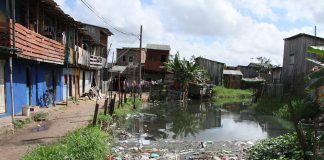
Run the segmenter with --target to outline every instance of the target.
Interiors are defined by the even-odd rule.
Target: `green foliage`
[[[33,150],[29,152],[22,158],[25,160],[61,160],[65,159],[74,160],[94,160],[105,159],[107,155],[111,154],[110,150],[111,146],[112,138],[108,136],[108,134],[102,131],[97,127],[92,128],[91,126],[87,128],[79,129],[71,133],[64,139],[58,143],[45,146],[39,146]]]
[[[316,103],[309,101],[305,99],[301,99],[303,100],[294,100],[292,101],[292,105],[294,109],[296,118],[299,120],[303,118],[312,118],[316,116],[319,111],[319,107]],[[286,103],[284,106],[273,112],[274,115],[285,119],[290,119],[290,113],[288,109],[288,105]]]
[[[235,89],[229,89],[222,86],[216,86],[213,88],[213,92],[216,97],[221,98],[250,98],[252,96],[253,92],[252,90]]]
[[[14,124],[14,128],[18,129],[21,128],[22,128],[26,125],[32,123],[32,119],[30,118],[28,118],[24,120],[15,120]]]
[[[303,153],[298,142],[298,140],[296,135],[295,133],[293,134],[287,134],[274,138],[264,140],[257,144],[251,147],[248,151],[248,159],[252,160],[265,159],[273,159],[288,160],[292,159],[299,160],[303,159]]]
[[[36,121],[41,121],[46,119],[46,117],[50,114],[46,112],[38,112],[40,113],[36,113],[33,117],[33,120]]]
[[[112,122],[112,117],[111,116],[107,114],[108,115],[104,115],[104,112],[100,112],[97,119],[98,119],[98,122],[104,124],[108,124],[106,125],[110,124],[111,120]]]
[[[124,120],[127,115],[128,114],[136,112],[141,108],[139,108],[141,105],[141,100],[137,98],[135,98],[135,107],[136,107],[135,111],[133,107],[134,99],[133,97],[130,97],[128,98],[126,103],[123,103],[123,106],[119,108],[117,108],[115,109],[113,117],[114,117],[116,121],[120,122]]]
[[[180,58],[179,52],[177,52],[175,56],[170,59],[165,65],[168,70],[173,72],[174,74],[174,78],[175,82],[182,83],[184,88],[186,91],[189,85],[189,82],[202,82],[206,77],[206,71],[201,68],[197,63],[195,63],[193,59],[189,61],[184,59],[182,61]]]

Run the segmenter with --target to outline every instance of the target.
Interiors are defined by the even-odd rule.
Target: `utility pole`
[[[142,26],[141,24],[140,31],[140,51],[139,56],[140,54],[139,58],[140,56],[139,65],[139,97],[142,98],[142,88],[141,84],[142,78],[142,72],[141,74],[142,70],[141,63],[142,57],[142,53],[141,55],[142,51]]]
[[[14,120],[15,115],[14,103],[13,86],[13,76],[12,69],[13,71],[12,66],[12,55],[10,55],[9,59],[10,75],[10,91],[11,97],[10,95],[11,100],[12,116],[12,122],[14,125],[15,119]],[[13,43],[11,53],[15,52],[16,47],[15,46],[15,21],[16,23],[15,18],[15,1],[11,1],[12,3],[12,28],[13,30],[12,35]]]

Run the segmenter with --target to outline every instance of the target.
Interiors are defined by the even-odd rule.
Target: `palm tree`
[[[182,61],[180,58],[179,52],[177,52],[175,56],[170,59],[165,65],[168,70],[173,72],[174,74],[174,80],[182,85],[182,89],[184,90],[185,96],[186,98],[188,94],[188,89],[190,81],[191,82],[202,82],[205,74],[204,70],[200,68],[200,67],[196,62],[195,64],[194,59],[191,59],[190,61],[183,59]]]

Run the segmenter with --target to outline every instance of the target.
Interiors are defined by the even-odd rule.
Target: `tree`
[[[180,58],[179,52],[177,52],[175,56],[171,58],[168,62],[165,63],[167,70],[172,71],[174,74],[174,81],[180,83],[185,94],[185,97],[187,97],[188,93],[188,89],[190,81],[191,82],[202,82],[205,76],[204,75],[205,73],[203,69],[201,69],[199,65],[195,63],[193,59],[190,60],[190,61],[183,59],[182,61]]]

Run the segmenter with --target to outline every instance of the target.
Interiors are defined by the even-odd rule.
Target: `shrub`
[[[313,102],[303,99],[301,100],[296,100],[292,101],[292,105],[294,109],[296,117],[299,120],[303,118],[311,118],[317,115],[318,112],[319,114],[319,106],[314,103]],[[274,115],[285,119],[290,119],[290,114],[287,103],[284,106],[273,112]]]
[[[303,159],[303,153],[300,146],[298,142],[297,135],[294,133],[290,133],[292,134],[287,134],[274,138],[267,139],[262,141],[249,149],[247,155],[249,160],[266,159],[279,159],[284,160],[282,159],[288,160],[292,159],[299,160]]]

